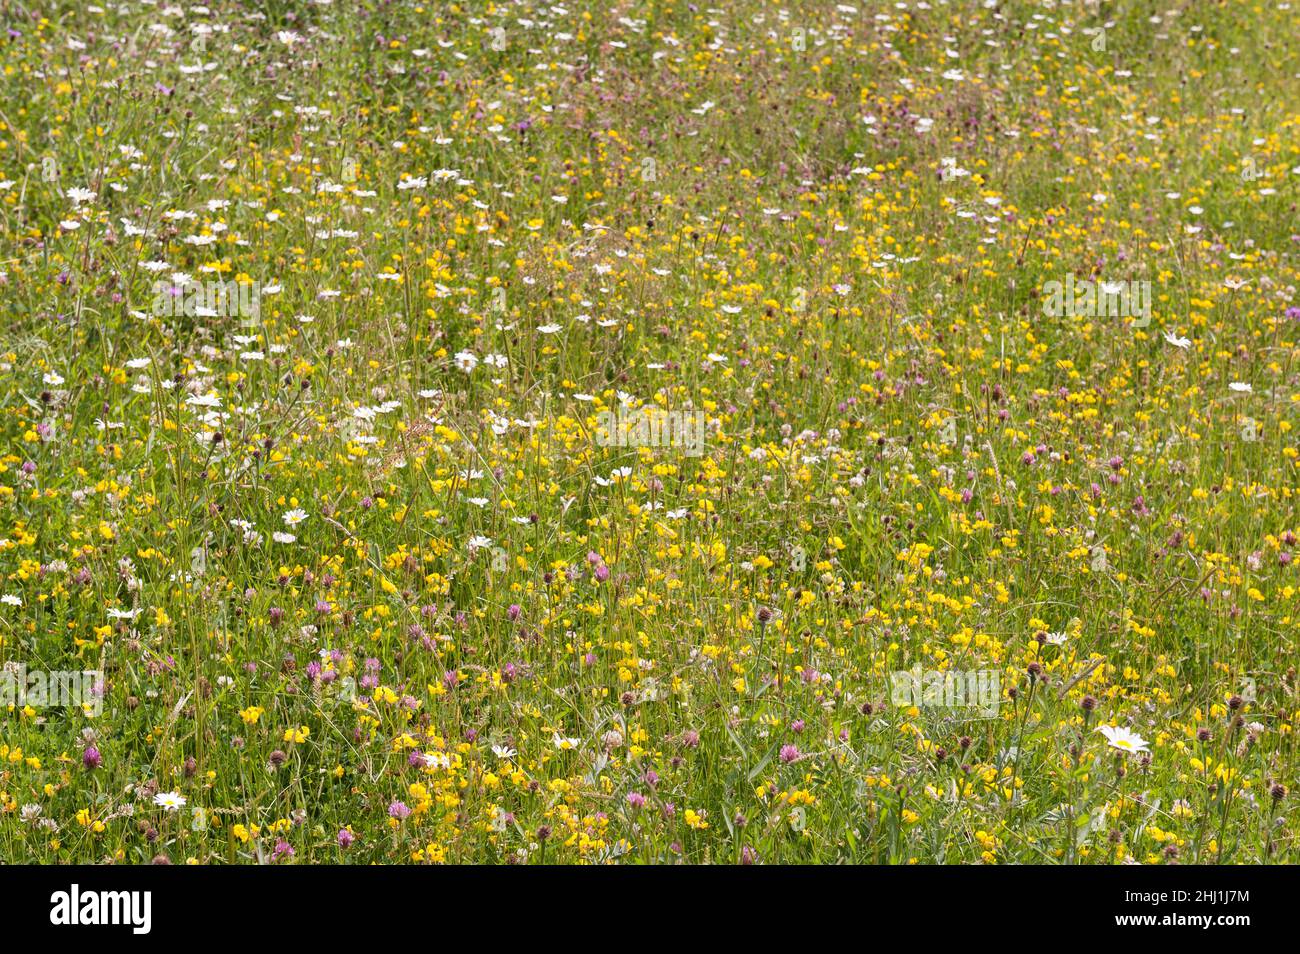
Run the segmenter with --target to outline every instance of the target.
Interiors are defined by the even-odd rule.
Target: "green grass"
[[[206,16],[138,4],[9,6],[0,47],[1,567],[0,658],[27,671],[102,671],[102,709],[13,705],[0,723],[0,859],[13,862],[882,863],[1271,863],[1295,860],[1296,550],[1299,121],[1298,12],[1276,4],[978,4],[928,5],[619,4],[210,3]],[[606,446],[599,422],[623,401],[706,415],[706,448]],[[1046,314],[1046,284],[1075,280],[1151,282],[1151,318]],[[996,673],[997,713],[901,703],[899,670]],[[174,277],[255,285],[258,315],[159,314],[153,283]],[[1099,727],[1130,728],[1150,751],[1124,754]]]

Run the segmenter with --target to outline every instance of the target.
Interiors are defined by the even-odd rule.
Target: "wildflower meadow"
[[[863,2],[264,0],[3,0],[0,10],[0,861],[19,864],[827,864],[1264,865],[1297,862],[1300,599],[1300,4],[1277,2],[942,0]]]

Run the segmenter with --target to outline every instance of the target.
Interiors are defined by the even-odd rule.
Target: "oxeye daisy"
[[[1138,735],[1125,727],[1101,726],[1096,730],[1105,736],[1110,746],[1124,752],[1131,754],[1143,753],[1148,751],[1148,743]]]
[[[154,795],[153,801],[155,805],[162,808],[167,811],[172,812],[178,811],[188,803],[185,797],[175,792],[161,792]]]

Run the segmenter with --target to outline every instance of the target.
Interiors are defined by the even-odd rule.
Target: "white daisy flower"
[[[1134,754],[1148,752],[1148,743],[1138,735],[1125,727],[1100,726],[1097,731],[1101,732],[1106,738],[1110,746],[1122,751]]]
[[[168,811],[177,811],[188,803],[186,798],[175,792],[160,792],[155,795],[153,800],[155,805],[163,808]]]

